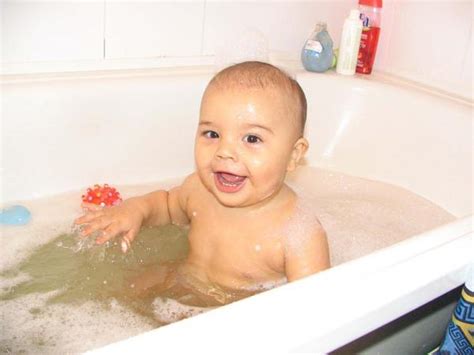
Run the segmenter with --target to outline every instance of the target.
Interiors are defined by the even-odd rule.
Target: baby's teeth
[[[222,181],[222,184],[226,186],[236,186],[237,184],[230,183]]]

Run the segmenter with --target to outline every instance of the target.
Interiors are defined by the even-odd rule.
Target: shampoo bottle
[[[321,22],[317,24],[315,29],[312,34],[305,43],[301,55],[302,63],[306,70],[316,72],[323,72],[327,70],[332,66],[334,54],[333,51],[333,42],[328,32],[327,33],[326,23]]]
[[[362,31],[362,22],[359,17],[361,13],[357,10],[351,10],[349,17],[345,20],[342,33],[336,70],[338,74],[349,75],[354,75],[356,70],[357,61]]]
[[[363,28],[356,71],[363,74],[370,74],[374,63],[380,32],[381,20],[382,0],[359,0],[360,17],[363,23]]]

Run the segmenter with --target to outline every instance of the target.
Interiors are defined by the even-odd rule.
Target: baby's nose
[[[234,142],[221,140],[218,149],[216,153],[216,157],[220,159],[231,159],[235,161],[237,160],[237,156],[235,144]]]

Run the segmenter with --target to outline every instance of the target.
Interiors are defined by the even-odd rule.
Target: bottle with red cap
[[[382,0],[359,0],[360,19],[362,20],[363,28],[361,36],[360,46],[358,56],[356,70],[357,73],[366,74],[371,74],[375,58],[380,31],[381,19]]]

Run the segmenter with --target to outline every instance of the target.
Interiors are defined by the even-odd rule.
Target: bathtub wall
[[[193,149],[195,129],[198,120],[200,99],[204,89],[213,74],[213,70],[192,69],[177,71],[170,69],[81,74],[31,79],[13,78],[3,84],[1,146],[2,188],[0,200],[10,201],[46,196],[66,191],[79,190],[94,183],[135,184],[160,181],[187,175],[193,171]],[[469,103],[429,94],[422,90],[371,80],[327,74],[316,80],[314,74],[301,70],[294,73],[307,95],[309,105],[306,135],[312,144],[305,159],[307,164],[358,176],[392,183],[406,188],[438,204],[459,217],[472,213],[472,107]]]
[[[27,1],[7,0],[0,3],[2,22],[3,64],[5,73],[41,71],[61,71],[208,64],[215,63],[214,55],[222,56],[243,36],[251,41],[256,38],[255,30],[265,38],[272,55],[297,59],[304,41],[318,20],[326,21],[334,41],[338,46],[343,22],[350,9],[358,4],[356,0],[270,1],[265,0],[247,1],[213,1],[205,0],[183,1],[124,1],[100,0],[84,2],[56,1]],[[376,69],[466,97],[472,98],[472,2],[468,0],[452,1],[420,1],[384,0],[383,28],[376,64]]]
[[[164,180],[185,176],[193,171],[194,162],[193,155],[194,136],[199,112],[200,99],[211,74],[197,72],[174,75],[169,71],[163,72],[147,71],[145,76],[134,71],[133,74],[108,77],[97,74],[81,77],[71,76],[53,79],[6,82],[3,86],[2,101],[2,119],[0,164],[2,168],[0,201],[10,201],[36,198],[83,188],[95,183],[134,184]]]

